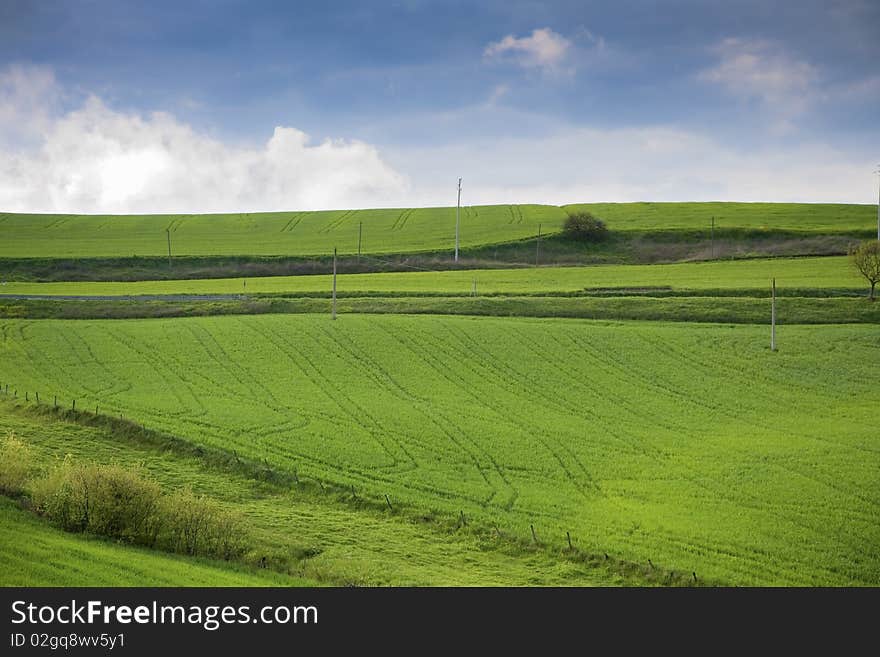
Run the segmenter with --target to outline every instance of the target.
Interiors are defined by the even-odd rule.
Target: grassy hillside
[[[236,470],[180,452],[167,442],[153,442],[137,434],[62,420],[31,404],[0,401],[0,423],[27,443],[35,454],[40,469],[69,454],[77,460],[135,466],[144,470],[167,490],[187,486],[245,517],[254,546],[250,559],[255,562],[265,555],[269,569],[278,571],[279,584],[309,580],[330,585],[579,585],[651,583],[650,573],[611,561],[591,565],[556,550],[540,551],[521,547],[495,535],[479,537],[453,522],[434,522],[423,516],[408,517],[395,498],[393,511],[383,502],[378,506],[366,506],[348,492],[321,491],[314,481],[301,477],[299,486],[276,485]],[[72,577],[60,581],[74,581],[82,574],[61,557],[45,554],[46,582],[60,569],[69,567]],[[163,581],[185,584],[196,580],[170,567]],[[228,581],[222,574],[201,580],[204,584],[219,585]],[[146,573],[153,561],[142,567]]]
[[[433,208],[356,210],[195,215],[54,215],[0,214],[0,258],[99,258],[167,255],[167,228],[174,256],[284,255],[289,256],[325,256],[336,247],[341,254],[357,253],[359,229],[363,225],[362,252],[376,254],[439,251],[452,252],[454,246],[455,207]],[[708,235],[711,217],[715,216],[720,235],[731,236],[730,230],[744,230],[750,233],[777,232],[817,234],[869,234],[876,225],[876,206],[862,205],[701,203],[639,203],[631,204],[597,204],[565,206],[523,205],[469,206],[461,210],[461,247],[467,248],[526,239],[538,233],[539,224],[544,235],[559,231],[568,210],[586,207],[604,219],[612,231],[675,231]],[[498,254],[479,254],[484,258]]]
[[[872,373],[880,355],[880,341],[874,326],[781,327],[781,352],[769,353],[764,327],[603,323],[585,321],[357,316],[332,324],[325,317],[280,315],[140,321],[3,321],[0,325],[0,380],[22,395],[27,390],[87,409],[99,404],[103,413],[120,414],[199,444],[231,450],[301,476],[355,486],[358,495],[467,518],[529,540],[532,524],[540,541],[562,548],[566,531],[587,550],[739,584],[876,584],[880,581],[880,458],[874,409],[878,397]]]
[[[341,253],[357,253],[359,225],[363,223],[362,248],[365,253],[420,251],[454,248],[456,209],[452,208],[427,208],[199,215],[44,215],[0,214],[0,257],[90,257],[161,256],[167,253],[166,228],[170,232],[173,255],[325,255],[337,247]],[[461,210],[461,245],[470,245],[517,240],[536,234],[539,222],[548,230],[560,226],[566,213],[556,206],[527,205],[467,206]]]
[[[300,586],[315,584],[269,571],[236,567],[220,562],[180,557],[116,544],[93,537],[67,534],[19,507],[13,500],[0,496],[0,586],[44,587],[51,586]]]
[[[863,288],[863,281],[845,256],[820,258],[789,258],[654,265],[601,265],[586,267],[550,267],[470,271],[408,272],[373,274],[339,274],[337,285],[338,293],[390,292],[470,295],[476,280],[478,294],[525,294],[580,291],[589,288],[609,288],[666,286],[690,290],[768,288],[772,277],[776,277],[779,288]],[[327,274],[310,276],[117,282],[63,282],[41,283],[10,282],[0,286],[0,294],[76,295],[238,294],[329,293],[333,278]]]
[[[564,206],[565,211],[588,210],[604,220],[615,230],[656,231],[680,230],[687,231],[709,231],[714,216],[716,229],[720,231],[735,228],[778,231],[833,233],[876,230],[877,205],[782,203],[691,202],[679,203],[643,203],[606,203],[576,204]]]

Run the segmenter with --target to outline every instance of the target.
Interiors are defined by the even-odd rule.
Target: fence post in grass
[[[29,401],[29,395],[28,391],[26,391],[25,398],[26,401]]]
[[[569,550],[573,550],[571,538],[569,530],[568,532],[567,530],[566,534],[568,545]]]
[[[773,278],[771,285],[771,351],[776,351],[776,291],[775,278]]]
[[[477,285],[476,278],[473,279],[472,288],[472,296],[475,297],[477,296]]]
[[[40,404],[39,403],[40,401],[39,398],[39,393],[37,392],[35,392],[36,403]]]
[[[539,222],[538,229],[538,233],[536,243],[536,249],[535,264],[537,268],[539,265],[540,248],[541,236],[541,225]]]
[[[393,511],[393,508],[389,498],[387,494],[385,494],[384,497],[389,509],[389,510]]]
[[[170,228],[166,228],[167,243],[168,261],[169,269],[172,265],[171,247],[170,232]]]
[[[75,407],[76,401],[77,400],[73,399],[72,406],[72,410],[75,411]]]
[[[463,513],[463,510],[460,510],[460,524],[463,526],[467,524],[465,517]]]
[[[99,415],[98,414],[98,406],[96,403],[95,412],[95,416]]]
[[[530,524],[530,528],[533,540],[533,541],[536,545],[538,542],[533,524]]]
[[[57,409],[58,404],[57,403],[57,395],[58,394],[54,395],[53,407]]]
[[[333,260],[332,291],[332,298],[331,319],[336,320],[336,301],[337,279],[337,249],[334,247]]]

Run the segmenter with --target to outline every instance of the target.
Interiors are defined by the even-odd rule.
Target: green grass
[[[393,209],[198,215],[46,215],[0,214],[0,257],[90,257],[159,256],[167,254],[166,228],[170,230],[173,255],[326,255],[336,248],[342,253],[357,253],[359,226],[363,222],[362,249],[364,253],[380,253],[435,250],[454,247],[455,208]],[[550,230],[562,223],[566,213],[556,206],[528,205],[466,206],[461,212],[461,245],[472,245],[521,239],[537,233],[538,223]]]
[[[733,228],[747,228],[759,231],[791,231],[824,233],[847,232],[866,232],[876,228],[877,205],[814,204],[800,203],[756,203],[710,202],[658,203],[643,202],[639,203],[606,203],[576,204],[564,206],[565,211],[588,210],[605,221],[612,230],[659,230],[710,231],[713,216],[718,231]]]
[[[326,255],[336,248],[345,255],[357,252],[359,227],[363,223],[362,252],[377,254],[453,250],[456,208],[436,208],[354,210],[198,215],[54,215],[0,214],[0,258],[88,258],[162,256],[167,253],[166,229],[170,230],[173,254],[178,256],[239,255]],[[708,231],[711,217],[715,216],[719,230],[748,229],[758,233],[778,231],[819,234],[868,234],[876,224],[876,207],[869,205],[701,203],[639,203],[631,204],[591,204],[582,206],[507,205],[463,207],[461,218],[461,247],[466,248],[525,239],[537,235],[539,224],[544,235],[559,231],[569,209],[585,207],[599,214],[613,231]]]
[[[368,506],[348,493],[322,492],[316,483],[302,478],[297,486],[274,485],[261,479],[257,468],[249,477],[236,458],[227,460],[198,458],[194,450],[184,450],[180,444],[117,427],[88,426],[89,418],[81,415],[79,423],[57,417],[42,407],[0,401],[0,424],[27,443],[35,455],[39,471],[68,454],[77,460],[119,464],[141,468],[166,489],[188,486],[199,494],[207,495],[245,517],[254,548],[248,558],[255,563],[265,556],[268,567],[278,571],[278,583],[309,581],[332,585],[578,585],[650,583],[654,578],[642,568],[610,561],[592,565],[576,555],[528,549],[497,536],[479,537],[462,528],[404,514],[398,505],[390,512],[384,504]],[[81,569],[70,568],[66,550],[61,559],[50,553],[39,556],[46,569],[45,582],[63,584],[81,582]],[[173,568],[163,570],[165,583],[187,585],[195,580]],[[227,583],[222,574],[194,581],[211,586]],[[137,571],[148,573],[154,562],[148,559]],[[74,577],[58,572],[67,569]]]
[[[528,542],[532,524],[541,542],[561,551],[567,530],[585,551],[675,570],[726,583],[792,585],[877,585],[880,580],[880,455],[876,426],[876,364],[880,358],[880,338],[874,326],[780,326],[778,354],[768,351],[766,327],[447,317],[347,316],[341,322],[307,315],[256,316],[127,321],[0,321],[0,380],[23,396],[25,389],[86,410],[98,403],[103,412],[125,416],[206,447],[228,449],[306,478],[355,486],[358,496],[381,501],[385,495],[405,508],[432,510],[453,518],[462,512],[476,525],[495,526]],[[353,546],[359,542],[357,529],[348,537]],[[275,503],[264,509],[273,518]]]
[[[771,277],[776,277],[778,288],[867,288],[846,257],[824,257],[721,261],[659,265],[601,265],[586,267],[551,267],[470,271],[412,272],[370,274],[339,274],[337,285],[338,292],[344,294],[371,292],[419,293],[470,295],[476,280],[478,294],[535,294],[559,292],[574,292],[588,288],[611,288],[653,286],[670,286],[676,289],[732,289],[769,288]],[[71,295],[100,296],[178,294],[241,294],[328,293],[332,286],[332,275],[309,276],[117,282],[63,282],[41,283],[10,282],[0,286],[0,294]]]
[[[301,586],[315,583],[269,571],[233,566],[227,563],[169,555],[117,544],[89,536],[67,534],[18,506],[13,500],[0,496],[0,586],[33,587],[62,586],[100,586],[117,587],[140,586]]]

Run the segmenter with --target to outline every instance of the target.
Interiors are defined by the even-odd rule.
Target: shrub
[[[116,465],[76,464],[69,457],[52,469],[49,474],[32,485],[32,496],[36,508],[69,531],[85,531],[143,544],[150,544],[155,532],[155,509],[160,496],[159,486],[139,472]]]
[[[594,216],[589,212],[578,212],[568,216],[563,225],[563,234],[570,238],[587,242],[597,242],[606,239],[608,235],[608,231],[604,222],[600,219]]]
[[[0,444],[0,492],[10,495],[17,495],[22,493],[33,466],[33,460],[30,448],[22,441],[16,437],[14,433],[9,432]]]
[[[245,535],[240,518],[235,514],[223,508],[216,502],[208,498],[196,495],[189,489],[183,489],[162,497],[159,507],[159,515],[161,527],[158,539],[161,547],[181,554],[210,556],[229,560],[239,556],[245,551]]]
[[[209,498],[197,496],[187,489],[163,495],[158,485],[139,470],[116,465],[76,464],[69,456],[29,487],[35,508],[68,531],[93,533],[138,544],[185,554],[230,559],[240,557],[246,549],[246,532],[241,518]]]

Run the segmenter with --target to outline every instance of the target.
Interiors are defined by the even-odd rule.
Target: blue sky
[[[650,200],[779,200],[875,202],[877,181],[871,174],[880,158],[880,4],[873,2],[429,2],[39,2],[0,2],[0,169],[0,209],[74,212],[240,210],[448,204],[457,176],[464,177],[466,202],[551,202]]]

